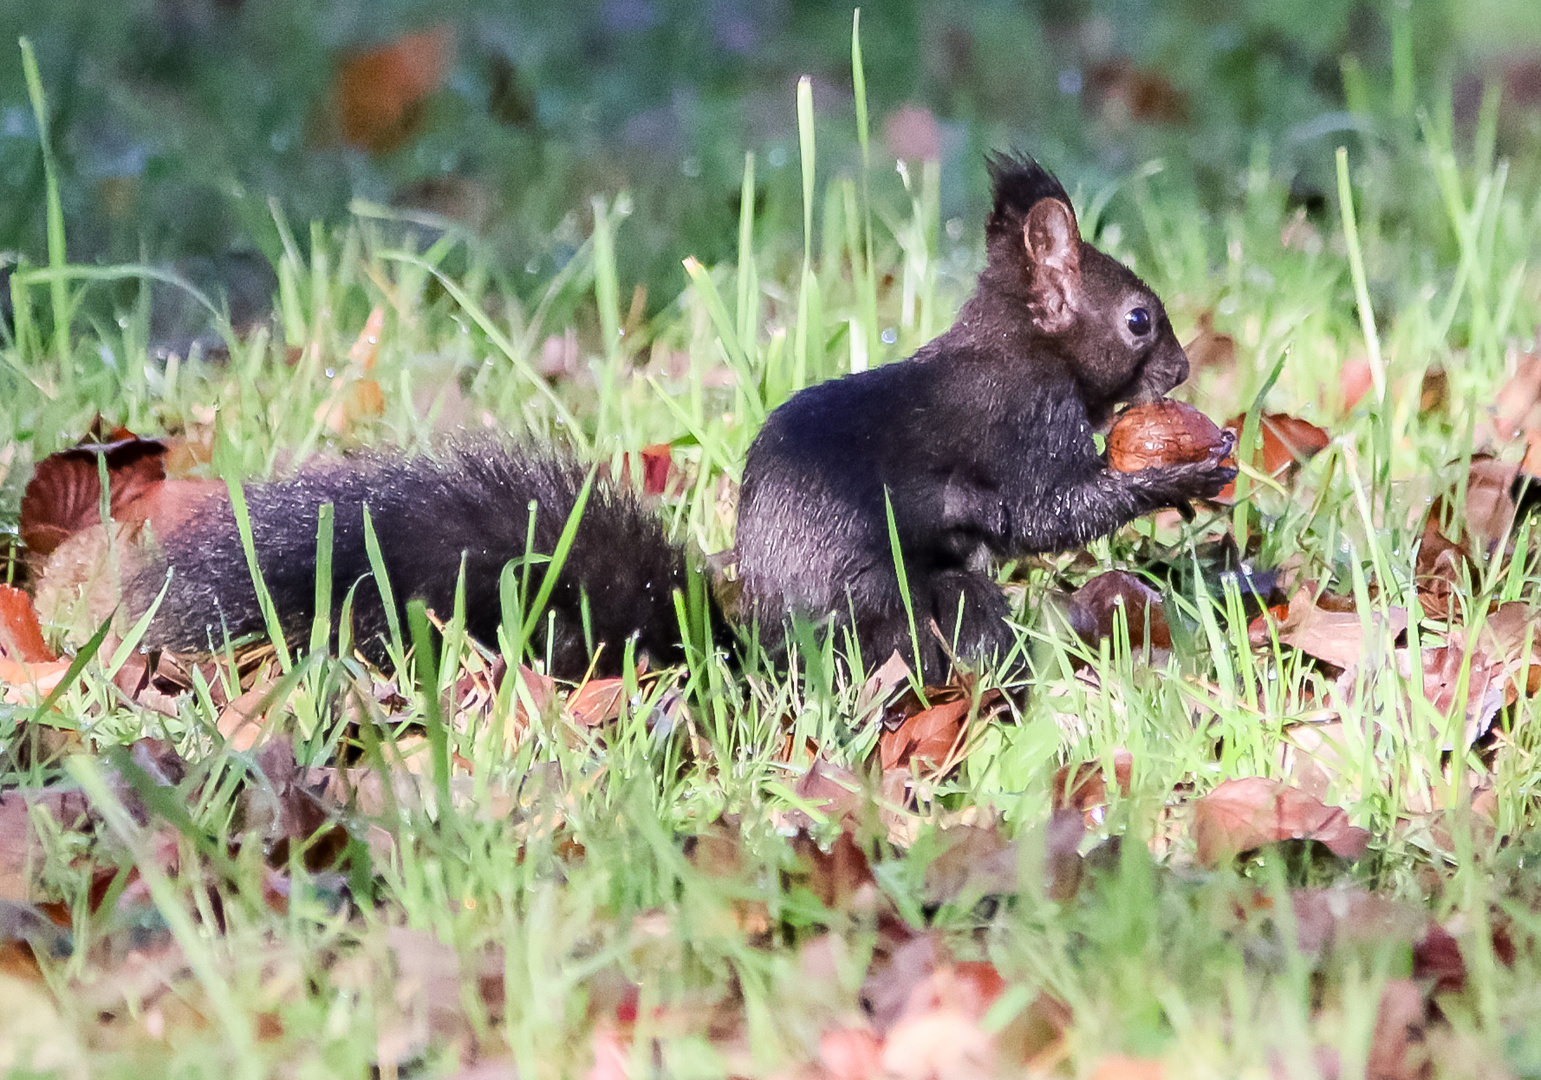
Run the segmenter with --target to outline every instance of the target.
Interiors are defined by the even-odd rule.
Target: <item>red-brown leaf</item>
[[[1308,794],[1259,776],[1224,782],[1195,803],[1194,831],[1198,860],[1211,868],[1241,853],[1279,841],[1303,839],[1316,840],[1341,857],[1355,859],[1362,855],[1368,846],[1369,832],[1350,824],[1343,808],[1329,807]]]
[[[619,677],[614,678],[591,679],[578,688],[567,700],[566,710],[576,724],[586,728],[592,728],[615,719],[619,716],[625,693],[625,680]]]
[[[806,884],[823,906],[833,912],[843,912],[857,893],[875,881],[867,856],[855,839],[850,828],[844,827],[826,852],[820,847],[807,831],[801,831],[793,838],[792,849],[803,860],[807,871]]]
[[[1449,641],[1443,645],[1422,649],[1422,671],[1425,696],[1438,712],[1448,715],[1460,708],[1465,718],[1465,745],[1469,745],[1487,731],[1498,711],[1506,702],[1506,692],[1511,703],[1515,698],[1514,686],[1505,679],[1505,664],[1480,650],[1471,653],[1469,667],[1463,645]],[[1464,703],[1457,700],[1463,666],[1466,670],[1467,685]]]
[[[644,494],[658,496],[665,494],[669,486],[672,467],[672,446],[667,443],[645,446],[640,453],[642,464]]]
[[[1056,771],[1051,794],[1053,810],[1070,809],[1089,816],[1107,804],[1106,778],[1101,759],[1073,764],[1066,764]],[[1114,779],[1121,792],[1128,795],[1132,780],[1132,754],[1124,748],[1113,751]]]
[[[406,36],[374,49],[352,55],[342,62],[336,74],[334,90],[343,137],[351,144],[380,154],[399,146],[414,130],[418,103],[443,83],[453,62],[455,41],[452,29],[447,24]]]
[[[1111,570],[1090,579],[1071,596],[1069,616],[1071,625],[1083,640],[1093,643],[1113,636],[1117,613],[1122,610],[1126,618],[1130,645],[1138,649],[1146,643],[1148,625],[1150,644],[1158,648],[1171,648],[1172,641],[1160,593],[1134,574],[1120,570]]]
[[[21,502],[19,532],[28,549],[42,557],[50,554],[71,535],[101,522],[99,458],[105,458],[109,487],[109,512],[114,518],[123,519],[125,509],[135,504],[165,480],[166,445],[162,440],[144,439],[131,435],[105,443],[80,445],[53,454],[38,463]]]
[[[1381,629],[1381,616],[1376,612],[1361,613],[1352,609],[1339,611],[1323,607],[1322,598],[1313,597],[1313,588],[1303,587],[1291,598],[1287,616],[1278,631],[1279,640],[1337,668],[1348,669],[1361,663],[1366,642],[1366,624],[1374,631]],[[1390,622],[1383,629],[1393,638],[1404,632],[1407,625],[1406,609],[1393,608],[1383,617]]]
[[[0,585],[0,656],[24,663],[42,663],[55,661],[59,658],[49,649],[43,639],[38,618],[30,596],[21,589],[8,585]]]
[[[878,749],[883,770],[907,767],[912,760],[935,767],[944,764],[960,741],[971,703],[967,698],[935,705],[908,718],[895,730],[886,732],[879,738]]]
[[[1457,993],[1464,989],[1466,978],[1466,967],[1458,941],[1439,923],[1431,923],[1426,933],[1413,947],[1413,979],[1429,982],[1431,994]]]
[[[1301,462],[1308,460],[1326,447],[1331,438],[1325,430],[1305,420],[1284,413],[1268,413],[1260,417],[1258,429],[1259,440],[1252,459],[1253,468],[1269,476],[1279,478]],[[1227,422],[1225,426],[1237,432],[1239,436],[1243,429],[1245,415],[1238,415]],[[1219,496],[1222,500],[1234,498],[1234,482],[1223,489]]]

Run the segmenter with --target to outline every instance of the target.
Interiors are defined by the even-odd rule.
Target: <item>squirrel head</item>
[[[981,279],[981,290],[994,289],[1015,309],[1014,319],[1025,319],[1035,346],[1059,357],[1075,380],[1094,424],[1103,421],[1118,402],[1139,403],[1157,399],[1188,377],[1188,362],[1159,298],[1135,273],[1082,239],[1074,211],[1063,187],[1053,175],[1026,155],[992,155],[987,161],[994,188],[994,205],[987,223],[988,269]]]

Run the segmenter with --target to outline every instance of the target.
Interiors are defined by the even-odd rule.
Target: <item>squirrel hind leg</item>
[[[978,664],[1005,660],[1016,646],[1016,637],[1009,625],[1010,608],[1003,591],[986,575],[977,571],[959,569],[940,572],[931,579],[931,586],[936,624],[957,657]]]
[[[927,685],[941,685],[953,671],[955,659],[972,664],[991,663],[1008,657],[1017,641],[1007,622],[1010,612],[1006,597],[990,578],[980,572],[957,567],[921,575],[911,571],[909,603],[907,607],[895,576],[889,574],[879,581],[863,581],[860,593],[853,589],[853,612],[864,665],[869,671],[897,651],[913,667],[918,649],[920,674]]]

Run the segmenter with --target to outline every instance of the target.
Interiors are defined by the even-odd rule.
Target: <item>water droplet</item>
[[[894,328],[890,327],[884,329],[880,335],[882,342],[889,345],[896,343],[897,339],[897,333]]]

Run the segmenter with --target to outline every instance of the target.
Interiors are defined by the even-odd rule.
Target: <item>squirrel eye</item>
[[[1126,319],[1126,323],[1130,331],[1137,336],[1144,336],[1151,331],[1153,324],[1150,314],[1145,307],[1137,307],[1128,312]]]

